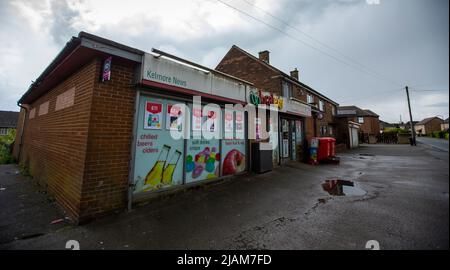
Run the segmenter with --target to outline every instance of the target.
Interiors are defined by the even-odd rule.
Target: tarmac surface
[[[438,150],[449,152],[449,141],[444,139],[433,138],[427,137],[417,137],[416,140],[419,143],[423,144],[427,146],[430,146]]]
[[[14,165],[1,165],[0,171],[0,249],[64,249],[68,240],[78,240],[81,249],[364,249],[368,240],[377,240],[381,249],[449,249],[449,153],[421,145],[414,147],[403,145],[364,145],[357,149],[339,154],[342,164],[313,166],[299,163],[292,163],[265,174],[241,176],[222,182],[186,191],[136,208],[130,212],[123,212],[105,217],[82,226],[71,225],[63,214],[33,180],[16,173],[18,167]],[[342,192],[352,196],[333,196],[323,188],[325,180],[352,180],[360,192],[352,193],[349,186],[334,190],[334,194]]]

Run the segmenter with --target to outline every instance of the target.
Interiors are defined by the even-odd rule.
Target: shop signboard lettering
[[[273,93],[260,91],[261,90],[250,90],[249,93],[249,102],[254,105],[257,106],[261,105],[265,105],[269,107],[272,105],[276,107],[279,110],[283,110],[284,106],[284,98],[280,96],[274,95]]]
[[[201,93],[228,98],[244,102],[245,100],[246,86],[238,81],[231,80],[226,77],[211,71],[198,68],[191,67],[172,60],[170,58],[155,56],[151,54],[145,54],[144,58],[143,69],[141,75],[142,80],[150,81],[185,89],[193,90]]]

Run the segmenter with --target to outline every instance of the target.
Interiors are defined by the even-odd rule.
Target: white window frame
[[[307,94],[307,103],[309,104],[314,103],[314,99],[313,95],[309,94]]]
[[[0,136],[3,136],[8,134],[8,128],[0,128]]]
[[[291,84],[284,81],[283,82],[282,89],[283,93],[282,93],[284,97],[289,98],[291,98],[293,95],[292,89],[292,85]]]
[[[363,124],[364,122],[364,117],[358,117],[358,123]]]
[[[323,112],[325,111],[325,102],[323,100],[319,100],[319,110]]]

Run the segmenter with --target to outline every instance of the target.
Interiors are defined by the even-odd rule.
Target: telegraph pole
[[[415,132],[412,115],[410,101],[409,93],[409,89],[407,85],[405,88],[406,92],[408,105],[410,118],[411,137],[411,146],[416,145],[416,137]]]

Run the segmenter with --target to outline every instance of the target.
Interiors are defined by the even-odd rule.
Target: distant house
[[[400,128],[410,131],[411,129],[411,121],[409,121],[405,123],[401,123],[399,126]],[[413,121],[413,125],[415,126],[418,122],[419,124],[419,121]]]
[[[346,143],[348,147],[352,148],[357,146],[357,142],[356,144],[355,141],[362,142],[368,142],[369,137],[375,138],[380,132],[380,128],[379,115],[370,110],[365,110],[360,108],[356,106],[340,106],[337,110],[336,118],[336,122],[338,126],[339,134],[335,135],[338,142]],[[371,140],[375,143],[377,141]]]
[[[8,130],[11,129],[16,129],[19,115],[19,112],[7,111],[0,111],[0,137],[8,134]]]
[[[424,119],[417,123],[414,127],[417,135],[421,136],[422,135],[427,135],[432,133],[433,132],[437,131],[441,131],[441,126],[444,122],[444,120],[438,117],[430,117]]]
[[[449,118],[448,118],[446,119],[445,119],[443,123],[441,125],[441,130],[444,131],[448,131],[449,129]]]
[[[380,133],[379,115],[370,110],[360,108],[356,106],[338,106],[337,117],[342,118],[346,118],[350,121],[356,122],[356,123],[360,124],[360,133],[371,135],[376,135]]]

